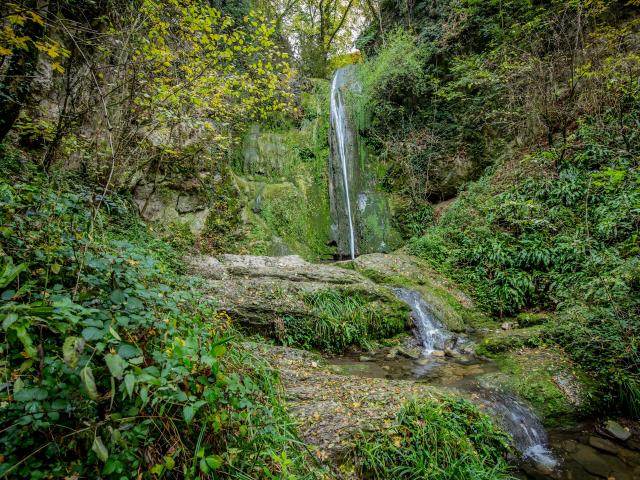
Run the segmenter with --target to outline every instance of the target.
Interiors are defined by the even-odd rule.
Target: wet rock
[[[368,356],[362,355],[359,357],[359,361],[362,362],[371,362],[375,360],[374,358]]]
[[[396,347],[397,351],[397,355],[407,358],[415,360],[419,359],[421,357],[421,353],[419,349],[415,348]]]
[[[574,440],[566,440],[562,442],[562,449],[568,453],[572,453],[576,451],[578,443]]]
[[[445,356],[445,352],[441,350],[433,350],[435,351],[431,352],[431,356],[438,357],[443,357]]]
[[[619,440],[624,441],[628,440],[631,436],[629,430],[624,427],[617,422],[612,420],[608,420],[605,424],[604,427],[605,432],[610,435]]]
[[[509,322],[503,322],[501,325],[502,330],[510,330],[513,328],[513,324]]]
[[[628,464],[632,466],[640,466],[640,453],[621,447],[617,453],[618,457]]]
[[[445,356],[454,358],[460,356],[459,352],[453,349],[448,348],[444,350],[444,352]]]
[[[606,439],[599,437],[591,436],[589,439],[589,445],[599,450],[616,455],[620,448],[612,442]]]
[[[417,360],[416,359],[416,363],[420,366],[425,366],[432,362],[427,358],[421,358]]]
[[[632,476],[627,473],[628,469],[624,463],[616,457],[600,453],[596,450],[586,445],[578,444],[576,452],[572,454],[572,458],[583,467],[586,471],[590,473],[606,479],[612,477],[618,480],[632,480]]]

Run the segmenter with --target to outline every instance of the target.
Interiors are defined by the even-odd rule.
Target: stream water
[[[429,384],[464,396],[479,405],[507,430],[513,438],[514,446],[521,452],[523,460],[518,476],[523,479],[548,480],[585,480],[603,478],[621,480],[635,480],[640,478],[638,468],[620,461],[617,457],[603,453],[589,446],[592,436],[593,425],[579,426],[568,429],[545,430],[540,420],[526,403],[512,395],[490,384],[485,379],[498,372],[498,368],[494,362],[478,358],[464,349],[466,338],[448,332],[435,317],[428,305],[417,292],[405,289],[394,289],[394,293],[411,307],[413,319],[416,327],[414,340],[400,349],[387,348],[374,352],[347,354],[330,360],[342,373],[359,376],[395,379],[411,379]],[[408,358],[407,352],[422,351],[420,358]],[[636,461],[640,461],[640,454],[635,454]],[[601,472],[609,472],[602,476]]]

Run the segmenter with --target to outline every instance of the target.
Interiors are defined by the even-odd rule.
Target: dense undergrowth
[[[297,439],[281,402],[278,379],[263,361],[235,344],[227,316],[217,312],[214,304],[199,295],[194,281],[179,274],[180,250],[155,236],[128,211],[125,200],[115,195],[101,196],[77,177],[45,177],[28,161],[3,146],[1,159],[0,210],[2,261],[0,272],[2,339],[0,362],[1,386],[0,475],[16,478],[193,478],[215,474],[219,478],[317,478],[322,475]]]
[[[421,211],[425,202],[449,198],[465,185],[452,207],[434,214],[435,221],[406,219],[407,231],[415,235],[408,248],[465,287],[485,311],[501,317],[525,311],[552,311],[555,319],[542,328],[545,341],[555,341],[601,385],[600,405],[640,416],[640,236],[640,135],[640,92],[637,80],[640,68],[637,8],[630,2],[549,2],[536,6],[527,1],[501,2],[443,1],[435,7],[419,0],[411,11],[394,2],[385,3],[387,34],[375,33],[375,23],[361,40],[372,55],[361,70],[363,89],[359,109],[372,119],[364,135],[388,164],[386,184],[389,191],[409,198],[415,212]]]
[[[640,178],[637,161],[640,150],[637,134],[630,134],[627,144],[620,135],[617,121],[611,117],[610,122],[597,124],[584,120],[569,140],[565,149],[546,149],[527,155],[516,164],[501,164],[491,173],[472,185],[446,213],[437,225],[411,244],[411,250],[466,285],[485,308],[496,314],[513,314],[523,309],[558,310],[557,320],[546,329],[581,365],[593,372],[606,388],[603,401],[636,414],[640,413],[640,355],[638,351],[640,298],[640,246],[638,232],[640,225]],[[637,122],[637,110],[622,118],[627,125]]]
[[[512,478],[506,458],[509,452],[508,437],[494,426],[488,416],[466,400],[449,398],[438,401],[411,401],[398,414],[395,424],[388,429],[363,435],[356,445],[353,456],[354,466],[362,479],[415,479],[419,478],[469,480],[504,480]]]

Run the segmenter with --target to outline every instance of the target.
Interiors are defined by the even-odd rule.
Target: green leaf
[[[109,328],[109,331],[114,338],[119,341],[122,341],[121,337],[119,335],[116,331],[111,325]]]
[[[137,356],[140,354],[139,349],[134,346],[129,344],[123,343],[118,346],[118,354],[123,358],[128,360]]]
[[[100,436],[95,436],[92,446],[92,450],[97,456],[101,461],[106,462],[109,456],[109,453]]]
[[[124,292],[120,289],[116,289],[114,290],[113,290],[110,296],[110,299],[112,303],[117,304],[121,304],[125,301],[125,296]]]
[[[185,405],[183,408],[183,415],[186,422],[188,424],[190,423],[195,415],[196,411],[194,407],[191,405]]]
[[[43,388],[22,388],[14,392],[14,400],[20,402],[36,401],[40,401],[45,400],[48,396],[48,391]]]
[[[61,265],[59,264],[52,264],[51,266],[51,270],[54,274],[58,274],[59,273],[61,269]]]
[[[225,354],[226,351],[226,347],[223,345],[217,345],[213,347],[212,351],[212,355],[215,357],[220,357]]]
[[[14,313],[10,313],[8,314],[7,314],[2,323],[2,327],[5,331],[6,330],[14,323],[19,319],[18,315]]]
[[[110,372],[112,376],[118,379],[122,379],[123,372],[126,367],[126,363],[123,358],[116,354],[105,354],[105,361]]]
[[[87,327],[82,330],[82,337],[87,341],[95,341],[103,338],[105,334],[104,330],[93,327]]]
[[[200,468],[204,473],[208,473],[213,470],[217,470],[219,468],[223,465],[223,460],[221,456],[217,455],[211,455],[204,458],[200,460]]]
[[[130,373],[126,375],[125,375],[124,379],[125,385],[126,390],[130,398],[131,397],[132,397],[136,381],[135,375],[131,373]]]
[[[81,353],[84,348],[85,343],[83,339],[79,337],[72,336],[66,338],[63,345],[63,356],[65,364],[71,368],[75,368],[78,363],[80,358],[79,354]]]
[[[86,365],[80,372],[80,376],[82,384],[89,398],[93,400],[97,400],[98,396],[97,390],[94,377],[91,368]]]
[[[37,351],[33,344],[32,340],[25,327],[21,325],[19,326],[14,326],[13,328],[16,332],[18,338],[24,346],[25,350],[28,357],[32,358],[37,356]]]

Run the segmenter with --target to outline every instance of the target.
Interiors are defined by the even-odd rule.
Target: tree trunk
[[[0,82],[0,142],[2,142],[16,121],[22,108],[28,100],[31,92],[31,86],[37,67],[39,52],[34,43],[43,38],[45,27],[33,21],[27,20],[23,26],[15,33],[19,36],[25,36],[29,38],[26,49],[14,49],[10,58],[10,62],[6,72]],[[37,0],[29,0],[25,2],[26,9],[37,10]]]

